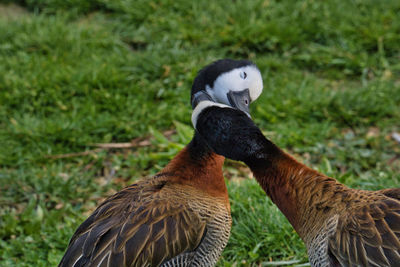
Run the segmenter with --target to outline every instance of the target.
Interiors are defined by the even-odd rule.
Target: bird
[[[215,152],[227,158],[244,162],[251,170],[258,183],[289,221],[304,242],[306,247],[311,266],[320,267],[348,266],[369,267],[389,267],[400,266],[400,188],[383,189],[376,191],[370,191],[350,188],[334,179],[316,171],[299,162],[265,137],[261,131],[245,113],[226,105],[216,104],[211,101],[205,100],[194,107],[192,115],[192,122],[196,131]]]
[[[98,206],[95,210],[76,230],[60,263],[59,267],[76,266],[211,266],[215,265],[228,241],[232,222],[228,194],[222,171],[224,157],[214,153],[199,135],[195,133],[190,143],[184,148],[159,172],[153,177],[139,180],[111,196]],[[222,59],[209,64],[199,71],[193,82],[191,96],[192,104],[203,98],[240,109],[248,115],[250,102],[255,100],[260,95],[263,86],[261,74],[256,65],[250,61],[244,60]]]

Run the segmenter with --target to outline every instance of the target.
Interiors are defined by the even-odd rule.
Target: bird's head
[[[247,60],[241,60],[223,59],[214,62],[201,69],[194,81],[191,92],[191,101],[193,110],[201,102],[207,100],[229,106],[244,111],[249,117],[249,107],[250,103],[259,97],[263,88],[263,83],[260,71],[255,64]]]

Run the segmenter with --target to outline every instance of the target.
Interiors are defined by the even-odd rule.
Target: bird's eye
[[[244,101],[246,106],[249,105],[249,102],[246,98],[245,101]]]
[[[247,73],[246,72],[242,72],[241,71],[240,76],[242,79],[246,79],[247,75]]]

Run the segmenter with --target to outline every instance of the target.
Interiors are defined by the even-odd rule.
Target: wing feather
[[[379,193],[384,194],[384,195],[397,200],[400,200],[400,188],[392,188],[390,189],[386,189],[378,191]]]
[[[183,253],[189,253],[195,250],[201,241],[206,231],[206,223],[199,214],[189,208],[188,204],[183,201],[161,201],[163,192],[160,185],[156,183],[152,184],[147,182],[146,186],[136,184],[119,192],[102,203],[90,217],[80,225],[70,242],[69,246],[59,266],[133,266],[151,265],[156,266]]]
[[[339,218],[336,232],[329,240],[328,248],[332,258],[332,263],[336,260],[346,266],[397,266],[400,262],[400,202],[390,198],[377,200],[372,204],[358,209],[357,211],[352,210],[350,215]]]

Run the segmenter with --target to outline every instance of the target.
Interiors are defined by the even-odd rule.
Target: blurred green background
[[[391,133],[400,131],[400,0],[261,1],[181,0],[32,0],[0,1],[0,266],[54,266],[58,264],[75,229],[104,198],[139,178],[156,173],[190,140],[193,132],[191,124],[190,88],[197,71],[214,60],[227,57],[253,60],[260,67],[264,81],[264,93],[251,107],[253,118],[271,140],[306,164],[354,188],[373,189],[400,186],[400,145],[391,138]],[[306,266],[307,258],[304,245],[287,221],[261,190],[244,165],[228,160],[224,168],[232,206],[233,226],[231,238],[218,266]],[[115,148],[100,149],[96,143],[127,143],[133,144],[129,149]]]

